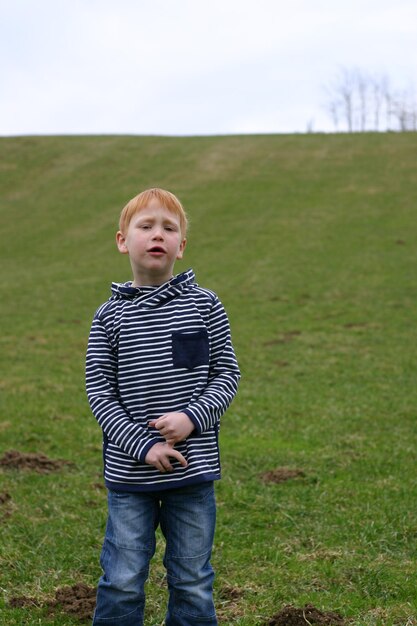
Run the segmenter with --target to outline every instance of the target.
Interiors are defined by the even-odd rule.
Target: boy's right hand
[[[161,473],[172,472],[173,468],[168,458],[174,458],[179,461],[182,466],[185,467],[189,464],[181,453],[166,442],[158,442],[151,447],[145,458],[145,463],[153,466],[158,469]]]

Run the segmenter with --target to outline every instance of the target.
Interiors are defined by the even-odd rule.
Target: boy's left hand
[[[156,428],[166,440],[168,444],[172,446],[188,437],[194,429],[195,427],[190,418],[185,413],[179,412],[171,412],[163,415],[157,419],[149,421],[149,426]]]

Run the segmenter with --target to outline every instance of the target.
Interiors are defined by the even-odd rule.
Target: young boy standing
[[[166,626],[217,625],[212,593],[214,575],[210,562],[216,515],[213,481],[220,478],[218,437],[219,421],[235,395],[239,379],[239,371],[231,341],[229,325],[224,308],[214,293],[197,285],[192,269],[173,277],[174,261],[182,258],[186,243],[187,219],[181,203],[172,193],[159,189],[150,189],[133,198],[122,211],[116,239],[119,252],[129,255],[133,276],[133,282],[112,284],[112,297],[99,308],[93,320],[87,355],[86,374],[87,392],[91,408],[103,431],[104,478],[108,491],[108,520],[101,558],[103,573],[98,585],[97,602],[93,625],[138,626],[143,624],[145,600],[144,586],[148,576],[149,564],[155,550],[155,530],[159,524],[166,540],[164,560],[169,590]]]

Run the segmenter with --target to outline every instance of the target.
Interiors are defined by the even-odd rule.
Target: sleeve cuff
[[[193,424],[195,428],[196,429],[192,432],[190,436],[202,434],[202,430],[200,422],[199,422],[195,416],[190,410],[191,409],[186,409],[182,411],[184,413],[189,417]]]
[[[139,456],[139,460],[141,463],[145,463],[145,459],[147,454],[151,447],[157,443],[158,443],[158,439],[152,439],[146,443],[144,447],[143,447]]]

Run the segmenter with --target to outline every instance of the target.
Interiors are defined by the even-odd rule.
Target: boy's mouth
[[[151,254],[165,254],[165,250],[160,246],[155,246],[151,248],[147,251]]]

